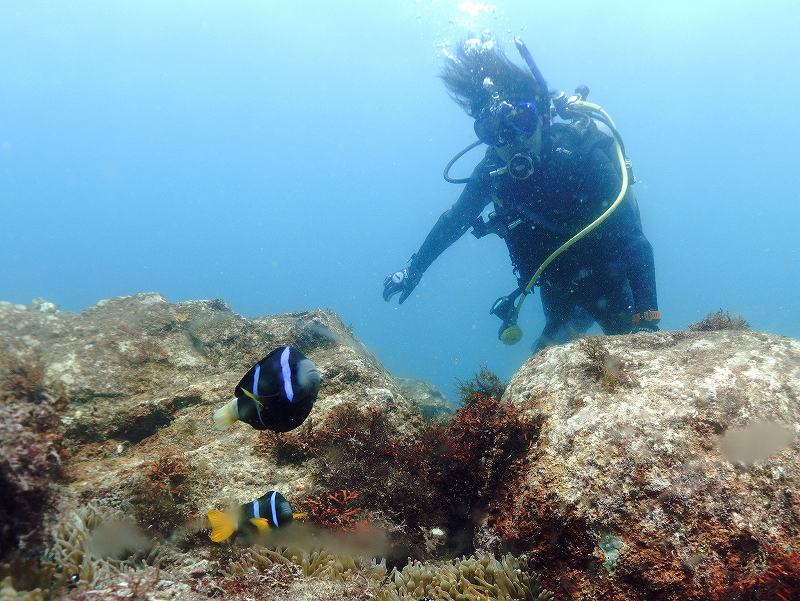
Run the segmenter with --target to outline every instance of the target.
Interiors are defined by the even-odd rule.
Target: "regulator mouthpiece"
[[[523,180],[529,178],[534,172],[534,162],[531,156],[526,154],[518,153],[512,157],[508,164],[508,171],[513,178],[517,180]]]

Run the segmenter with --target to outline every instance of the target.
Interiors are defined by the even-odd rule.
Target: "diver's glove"
[[[399,301],[401,305],[409,296],[419,282],[421,275],[411,266],[388,275],[384,280],[383,284],[384,288],[383,293],[383,297],[386,302],[390,301],[395,294],[400,294]]]

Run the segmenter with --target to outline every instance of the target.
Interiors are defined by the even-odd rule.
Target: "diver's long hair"
[[[494,39],[466,39],[457,45],[455,56],[447,56],[440,75],[451,97],[473,118],[477,117],[480,111],[489,104],[493,93],[497,92],[508,99],[531,100],[542,92],[531,73],[511,62]]]

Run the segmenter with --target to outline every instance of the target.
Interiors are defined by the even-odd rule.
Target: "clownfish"
[[[220,430],[224,430],[237,421],[242,421],[259,430],[289,431],[301,425],[310,413],[320,388],[320,375],[314,363],[300,351],[290,346],[276,348],[252,367],[235,388],[235,397],[214,413],[215,426]]]
[[[305,513],[294,513],[287,499],[276,491],[269,491],[261,497],[249,503],[242,505],[235,511],[210,510],[207,515],[211,531],[209,536],[212,541],[218,543],[226,541],[236,532],[249,525],[255,528],[261,536],[273,529],[281,528],[296,519],[304,517]]]

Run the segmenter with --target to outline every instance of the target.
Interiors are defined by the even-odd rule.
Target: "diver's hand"
[[[385,278],[383,284],[384,288],[383,293],[383,297],[386,302],[390,301],[395,294],[400,294],[399,301],[400,305],[407,299],[418,283],[420,278],[412,268],[405,268],[389,275]]]

